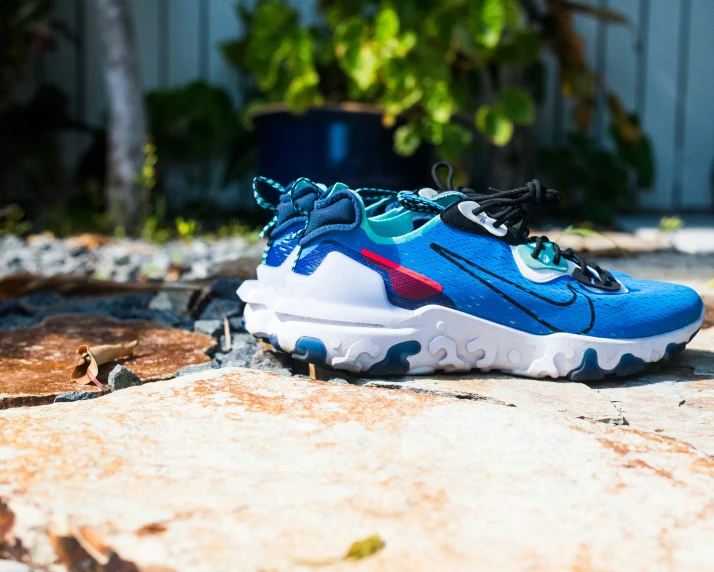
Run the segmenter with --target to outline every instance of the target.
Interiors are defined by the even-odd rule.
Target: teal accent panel
[[[545,243],[544,247],[541,252],[538,259],[534,259],[532,255],[535,245],[533,244],[525,244],[519,245],[516,249],[516,255],[530,268],[536,270],[549,269],[563,272],[567,272],[568,268],[567,262],[562,257],[558,265],[553,263],[555,254],[552,243]]]

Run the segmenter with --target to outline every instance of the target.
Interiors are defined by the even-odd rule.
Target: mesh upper
[[[440,303],[493,322],[538,335],[548,335],[559,331],[613,339],[630,339],[656,336],[682,328],[696,322],[701,316],[703,304],[696,292],[684,286],[634,279],[624,275],[615,275],[629,291],[611,293],[586,287],[567,275],[545,284],[534,283],[523,276],[517,266],[510,247],[501,240],[460,231],[439,222],[424,232],[398,244],[373,242],[361,228],[352,231],[326,233],[303,251],[294,271],[303,274],[311,274],[329,252],[336,250],[372,268],[383,276],[390,301],[397,306],[413,309],[427,304]],[[441,284],[444,290],[438,303],[431,299],[416,301],[400,298],[390,286],[385,272],[359,255],[363,248]],[[462,269],[433,249],[432,243],[480,267],[461,262],[468,270]]]

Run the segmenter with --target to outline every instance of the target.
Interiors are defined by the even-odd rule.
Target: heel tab
[[[308,220],[303,237],[300,242],[301,246],[328,232],[350,231],[359,227],[365,215],[365,206],[361,199],[355,192],[348,189],[343,189],[333,193],[329,196],[315,202],[314,209],[309,213]]]

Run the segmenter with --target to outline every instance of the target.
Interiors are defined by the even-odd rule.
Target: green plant
[[[564,0],[548,0],[545,9],[528,0],[378,1],[324,0],[319,3],[323,23],[309,26],[301,23],[297,10],[281,0],[259,0],[252,11],[242,6],[237,9],[247,31],[243,39],[223,44],[222,48],[229,61],[255,78],[257,91],[250,100],[249,110],[270,102],[283,102],[295,113],[326,102],[358,101],[377,104],[383,109],[385,125],[394,125],[399,116],[407,121],[395,134],[396,149],[410,155],[423,140],[433,144],[447,155],[464,148],[471,140],[474,127],[495,145],[507,145],[518,125],[532,125],[537,112],[533,95],[523,81],[508,81],[508,68],[539,68],[542,47],[551,47],[561,60],[563,72],[562,88],[566,96],[575,98],[579,116],[592,115],[598,80],[587,66],[579,37],[574,32],[572,12],[584,12],[619,24],[624,21],[615,13]],[[619,117],[619,129],[630,128],[627,117]]]
[[[474,153],[484,139],[499,148],[507,145],[535,121],[544,77],[541,55],[548,49],[559,59],[562,95],[573,100],[573,119],[585,147],[602,85],[585,58],[583,43],[573,24],[573,14],[582,13],[616,25],[628,22],[614,11],[567,0],[401,0],[321,0],[315,25],[302,22],[296,9],[281,0],[258,0],[253,10],[239,5],[238,12],[246,31],[244,38],[221,45],[226,59],[255,80],[255,90],[248,95],[243,112],[247,119],[267,104],[278,102],[297,114],[315,105],[353,101],[376,105],[381,109],[385,127],[395,126],[394,149],[403,156],[413,154],[423,142],[433,145],[441,157],[452,160]],[[606,189],[584,185],[591,202],[604,199],[605,207],[597,220],[608,220],[618,199],[627,194],[634,173],[640,187],[651,186],[653,175],[650,141],[642,134],[636,117],[626,112],[615,93],[607,93],[615,151],[587,149],[589,163],[607,162],[612,179],[604,180]],[[580,169],[585,148],[568,155],[559,149],[559,158]],[[519,163],[527,162],[521,151],[514,147]]]
[[[582,191],[581,208],[583,215],[589,219],[601,224],[610,223],[619,205],[619,201],[628,195],[633,176],[642,182],[637,187],[651,186],[653,176],[651,157],[642,166],[633,164],[628,160],[628,156],[620,153],[614,153],[600,146],[594,137],[578,133],[572,133],[567,136],[564,145],[548,149],[542,149],[539,154],[539,166],[546,174],[549,185],[562,191],[564,208],[576,208],[577,191]]]
[[[146,101],[150,130],[157,160],[164,164],[180,164],[188,166],[205,165],[210,162],[222,162],[225,166],[222,183],[227,184],[246,172],[252,145],[252,134],[246,132],[237,121],[238,115],[229,95],[225,90],[197,80],[183,87],[167,90],[155,90],[147,94]]]
[[[176,230],[179,236],[183,238],[191,238],[195,236],[200,231],[201,225],[194,219],[186,219],[180,216],[175,218],[175,224]]]
[[[684,222],[680,217],[676,216],[665,216],[660,219],[659,225],[659,230],[662,232],[672,232],[676,231],[680,229],[684,226]]]
[[[490,72],[504,65],[532,65],[538,61],[540,40],[527,26],[517,0],[491,0],[440,2],[321,1],[322,24],[310,26],[301,24],[296,9],[279,0],[260,0],[253,11],[239,6],[239,13],[248,32],[244,39],[224,44],[223,51],[229,61],[255,78],[257,91],[249,100],[248,112],[266,103],[282,102],[295,113],[328,102],[355,101],[376,104],[382,108],[384,126],[394,126],[399,118],[404,121],[395,132],[395,150],[404,155],[412,154],[422,142],[433,143],[446,158],[453,158],[470,148],[475,128],[496,145],[504,145],[510,140],[515,125],[529,125],[535,120],[535,106],[531,95],[520,86],[506,84]]]
[[[0,238],[9,235],[23,235],[30,231],[32,224],[28,221],[24,220],[25,212],[22,208],[15,204],[12,204],[0,209]]]

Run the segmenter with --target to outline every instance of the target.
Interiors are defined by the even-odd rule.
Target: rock
[[[319,382],[245,370],[214,370],[117,393],[69,406],[3,411],[0,426],[0,522],[5,523],[3,539],[25,548],[24,562],[34,569],[49,569],[59,557],[50,538],[58,521],[69,520],[137,569],[220,570],[236,568],[290,570],[327,562],[329,570],[619,570],[624,563],[633,570],[710,570],[711,540],[714,534],[714,460],[683,441],[656,433],[467,399]],[[373,537],[383,540],[384,549],[358,562],[341,561],[354,542]]]
[[[89,387],[79,387],[68,379],[74,363],[76,349],[83,344],[95,345],[126,342],[136,339],[139,343],[132,357],[122,360],[122,364],[129,368],[145,382],[170,378],[183,366],[212,361],[206,352],[215,347],[215,340],[201,334],[170,328],[154,323],[142,321],[121,321],[99,316],[64,315],[47,318],[42,324],[29,328],[0,333],[0,379],[4,380],[0,388],[0,409],[19,406],[52,403],[58,394],[78,390],[93,390]],[[99,379],[104,382],[116,363],[100,366]]]
[[[218,278],[211,283],[211,291],[214,296],[219,299],[238,300],[237,291],[243,281],[237,278],[236,278]]]
[[[214,359],[219,363],[221,367],[249,367],[254,355],[259,348],[259,342],[250,334],[232,334],[231,350],[228,352],[219,352],[214,355]],[[220,347],[224,347],[224,340],[222,337]]]
[[[156,295],[149,303],[148,308],[152,310],[166,311],[185,316],[188,314],[190,304],[194,291],[190,290],[179,290],[175,291],[163,291]]]
[[[111,391],[116,391],[130,387],[142,385],[141,379],[132,371],[121,365],[116,365],[109,374],[108,381]]]
[[[68,402],[83,401],[98,398],[102,393],[95,391],[70,391],[57,395],[54,399],[54,403]]]
[[[245,326],[245,322],[243,317],[229,318],[229,324],[231,331],[237,331],[244,330]]]
[[[200,319],[203,320],[222,320],[224,316],[227,318],[241,317],[244,304],[238,300],[223,300],[212,300],[201,314]]]
[[[16,561],[4,560],[0,559],[0,572],[32,572],[31,568],[25,564]]]
[[[252,357],[250,363],[250,368],[261,370],[274,372],[283,375],[288,376],[292,375],[291,366],[292,368],[292,358],[287,354],[280,352],[259,349]]]
[[[223,320],[212,319],[210,320],[197,320],[194,324],[194,331],[198,333],[214,337],[218,337],[223,333],[224,329]]]
[[[159,292],[149,303],[149,308],[155,310],[169,311],[173,311],[173,305],[169,296],[167,292]]]
[[[175,373],[175,377],[180,377],[215,369],[219,367],[218,363],[214,361],[210,362],[187,366],[182,368]]]

